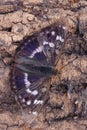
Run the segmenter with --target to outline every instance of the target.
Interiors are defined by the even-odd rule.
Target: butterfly
[[[56,68],[56,65],[60,57],[62,48],[65,46],[67,34],[67,27],[65,22],[63,21],[59,21],[55,23],[50,25],[51,26],[46,27],[38,32],[24,39],[20,46],[17,48],[14,60],[14,66],[12,70],[12,87],[15,92],[16,98],[16,99],[23,108],[29,108],[30,110],[31,111],[35,111],[37,107],[38,108],[44,104],[44,98],[48,90],[44,83],[46,83],[50,82],[47,80],[51,79],[52,76],[55,76],[59,74],[59,72]]]

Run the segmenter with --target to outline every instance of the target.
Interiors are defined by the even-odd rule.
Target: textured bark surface
[[[0,2],[0,130],[79,130],[87,130],[87,1],[85,0],[47,0],[23,0],[25,1],[19,0],[20,1],[12,0],[3,0],[3,2]],[[38,116],[33,115],[29,114],[28,110],[22,110],[15,100],[13,91],[11,89],[11,77],[10,73],[12,68],[10,64],[12,62],[15,51],[21,40],[26,36],[31,35],[35,32],[47,26],[62,18],[60,17],[65,17],[68,22],[67,22],[69,29],[69,35],[68,44],[65,49],[65,54],[62,56],[60,61],[63,61],[64,65],[71,61],[71,60],[77,56],[77,59],[67,66],[64,69],[61,74],[61,80],[58,81],[55,86],[51,87],[49,92],[50,98],[47,105],[46,103],[44,107],[45,113],[43,109]],[[61,62],[57,65],[60,66]]]

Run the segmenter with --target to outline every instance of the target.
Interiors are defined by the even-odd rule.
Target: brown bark
[[[57,130],[86,130],[87,128],[87,87],[87,56],[86,58],[87,52],[87,4],[86,0],[59,0],[60,1],[55,0],[51,1],[52,0],[26,0],[22,1],[22,0],[18,1],[12,0],[5,0],[0,3],[0,130],[52,130],[50,129]],[[39,30],[47,26],[56,21],[60,18],[65,16],[68,21],[69,31],[71,35],[69,38],[69,46],[66,46],[67,53],[71,53],[71,55],[67,54],[67,55],[62,57],[65,64],[72,60],[76,55],[78,58],[68,66],[64,70],[61,75],[64,80],[58,83],[59,87],[55,91],[55,87],[50,89],[52,89],[52,91],[48,93],[50,94],[49,106],[45,109],[45,116],[42,111],[37,117],[29,113],[28,111],[22,110],[15,100],[13,91],[11,89],[11,77],[10,73],[12,68],[9,64],[12,62],[14,54],[15,54],[15,50],[19,44],[23,37],[30,35]],[[66,91],[67,85],[68,87],[68,91]],[[69,80],[67,83],[67,78]],[[57,103],[57,108],[56,106]]]

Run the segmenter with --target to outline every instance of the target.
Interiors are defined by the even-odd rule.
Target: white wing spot
[[[30,100],[25,103],[28,105],[32,104],[31,103],[31,101]]]
[[[31,84],[29,80],[28,82],[28,74],[26,73],[24,73],[24,82],[27,89]]]
[[[26,46],[27,45],[26,41],[24,45]]]
[[[13,88],[16,89],[16,86],[14,84]]]
[[[55,35],[55,31],[53,31],[50,33],[54,36]]]
[[[47,30],[46,33],[47,34],[50,32]]]
[[[44,45],[49,45],[50,47],[54,47],[54,44],[51,42],[44,41],[43,44]]]
[[[32,58],[36,55],[35,54],[43,51],[43,46],[39,46],[39,47],[35,49],[31,55],[28,57]]]
[[[63,40],[62,37],[57,35],[56,38],[56,40],[61,40],[59,41],[64,42],[64,38]]]
[[[29,38],[28,42],[32,41],[30,40]]]
[[[58,26],[61,27],[61,25]]]
[[[33,95],[37,95],[38,93],[38,91],[36,90],[32,91],[28,88],[27,87],[26,92],[32,94]]]
[[[36,90],[32,91],[33,96],[34,95],[37,95],[39,93],[37,92],[39,91]]]
[[[51,42],[49,42],[49,46],[53,48],[54,46],[55,45]]]
[[[58,54],[59,52],[59,50],[57,49],[55,49],[55,53]]]
[[[29,88],[25,90],[27,91],[25,92],[29,93],[33,93],[32,92]]]
[[[66,27],[65,26],[62,27],[65,31]]]
[[[25,99],[23,97],[22,102],[25,102]]]
[[[34,104],[42,104],[43,102],[44,101],[40,100],[35,99],[34,102]]]
[[[46,40],[45,42],[44,40],[43,45],[45,45],[49,44]]]
[[[31,113],[34,115],[37,115],[38,113],[36,111]]]
[[[36,52],[42,52],[43,48],[43,46],[39,46],[36,50]]]
[[[17,97],[20,99],[22,99],[22,96],[20,95]]]
[[[56,40],[60,40],[60,36],[57,35],[56,38]]]

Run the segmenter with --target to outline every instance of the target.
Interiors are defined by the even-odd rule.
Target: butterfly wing
[[[12,71],[12,85],[14,90],[16,94],[16,100],[20,103],[22,107],[29,107],[30,110],[33,110],[34,108],[35,107],[43,104],[43,101],[46,91],[42,91],[47,89],[44,89],[44,82],[46,79],[46,77],[44,77],[40,74],[36,73],[33,72],[35,71],[29,70],[27,74],[26,70],[25,72],[26,68],[25,64],[31,65],[32,64],[37,64],[38,66],[42,65],[46,65],[48,64],[46,58],[46,57],[43,52],[42,47],[43,46],[40,46],[38,41],[36,37],[32,37],[28,39],[24,41],[24,42],[17,50],[17,52],[15,58],[15,62],[14,67]],[[17,66],[16,64],[17,62]]]
[[[66,42],[67,28],[65,24],[66,23],[60,22],[62,23],[58,22],[60,23],[56,23],[49,27],[46,27],[48,28],[42,30],[38,36],[38,40],[40,44],[41,45],[42,45],[44,49],[43,50],[44,53],[47,58],[47,62],[48,60],[49,64],[54,65],[55,62],[64,46]]]
[[[51,25],[41,30],[40,32],[36,33],[30,37],[27,37],[23,42],[21,45],[22,46],[18,48],[17,54],[20,55],[20,54],[23,55],[28,56],[30,58],[35,59],[44,64],[52,65],[53,66],[57,58],[59,57],[60,53],[64,46],[65,46],[68,29],[66,25],[67,20],[66,20],[62,19],[64,20],[58,21],[58,22]]]
[[[35,75],[24,73],[19,70],[15,71],[14,72],[14,87],[16,94],[16,99],[22,106],[22,107],[26,108],[24,107],[29,107],[30,110],[34,110],[32,109],[37,106],[38,104],[38,106],[43,104],[43,99],[44,99],[43,97],[45,94],[46,93],[46,89],[43,88],[45,87],[44,85],[44,81],[47,79],[41,78],[37,75]],[[43,90],[44,90],[45,90],[44,92]]]
[[[25,61],[24,57],[22,59],[17,59],[17,57],[22,56],[20,57],[25,56],[32,60],[30,61],[29,59],[28,63],[29,62],[28,64],[33,61],[34,63],[34,60],[37,65],[38,63],[38,67],[41,64],[48,66],[49,65],[54,65],[54,63],[61,50],[65,43],[66,33],[66,27],[63,25],[59,24],[55,24],[53,25],[48,27],[42,30],[38,33],[29,37],[25,40],[23,42],[19,48],[18,47],[17,52],[15,58],[15,62],[18,60],[19,60],[19,63],[24,60],[24,62],[26,62],[28,61]],[[20,104],[22,104],[22,106],[26,107],[28,106],[31,110],[35,107],[39,105],[42,105],[43,103],[44,98],[46,93],[46,88],[45,90],[44,82],[45,82],[47,78],[44,74],[44,78],[43,75],[39,75],[39,73],[32,73],[31,69],[27,74],[25,63],[24,63],[22,67],[24,68],[18,69],[17,67],[14,67],[12,73],[12,77],[13,87],[16,93],[16,97]],[[20,68],[20,66],[18,67]]]
[[[18,55],[18,57],[21,56],[25,56],[34,60],[36,60],[44,64],[47,64],[47,59],[45,55],[44,56],[43,48],[42,44],[41,46],[38,40],[36,35],[32,35],[31,37],[24,38],[26,39],[24,40],[23,41],[19,47],[17,48],[17,52],[16,57],[16,59]]]

